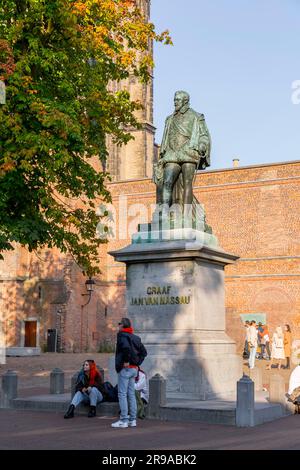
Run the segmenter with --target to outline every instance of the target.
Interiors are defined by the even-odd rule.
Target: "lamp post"
[[[1,80],[0,81],[0,104],[6,104],[6,89],[5,82]]]
[[[94,290],[95,281],[90,277],[85,282],[87,293],[82,294],[82,296],[88,296],[88,299],[86,303],[81,305],[81,325],[80,344],[80,349],[82,353],[83,345],[83,308],[89,304],[91,299],[92,293]]]

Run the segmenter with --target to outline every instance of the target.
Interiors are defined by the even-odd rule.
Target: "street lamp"
[[[88,296],[88,299],[86,303],[82,305],[81,306],[81,326],[80,343],[80,348],[82,353],[83,343],[83,308],[89,304],[91,299],[92,293],[94,291],[95,281],[90,277],[85,281],[85,285],[87,292],[87,293],[80,294],[83,296]]]
[[[91,297],[91,293],[92,293],[94,289],[95,281],[90,277],[87,281],[86,279],[85,285],[88,292],[88,294],[81,294],[84,295],[90,295]]]

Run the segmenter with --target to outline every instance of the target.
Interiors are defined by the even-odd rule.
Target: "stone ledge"
[[[52,411],[64,413],[67,409],[71,402],[70,393],[65,393],[63,394],[54,395],[50,394],[46,395],[41,395],[33,396],[25,398],[17,398],[11,401],[11,408],[16,409],[39,411]],[[119,409],[119,403],[114,403],[105,402],[97,405],[97,416],[117,416]],[[81,415],[85,415],[88,411],[88,406],[83,405],[79,405],[76,409],[75,414]]]
[[[7,348],[6,349],[6,356],[9,357],[24,357],[37,356],[41,355],[41,351],[40,347],[9,347]]]
[[[149,417],[149,419],[156,419],[170,421],[195,421],[205,423],[235,426],[236,414],[236,403],[232,400],[206,400],[206,401],[179,399],[169,399],[165,406],[160,407],[158,417]],[[70,403],[70,393],[57,395],[39,395],[26,398],[17,398],[12,400],[10,408],[18,410],[50,411],[64,414]],[[260,395],[260,401],[255,403],[254,418],[254,426],[260,425],[267,422],[282,418],[290,414],[279,404],[270,404]],[[114,417],[118,416],[119,410],[119,404],[105,402],[97,405],[97,416],[105,416]],[[86,415],[89,407],[85,405],[81,405],[76,408],[75,415]]]

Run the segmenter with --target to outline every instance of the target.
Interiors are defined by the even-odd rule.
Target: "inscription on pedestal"
[[[156,305],[154,306],[165,305],[170,305],[189,304],[192,296],[183,296],[175,295],[176,293],[172,291],[172,286],[150,286],[146,288],[145,296],[130,297],[130,306],[139,306],[143,305],[147,306]]]

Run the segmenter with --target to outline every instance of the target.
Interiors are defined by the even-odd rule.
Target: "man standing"
[[[133,329],[130,320],[127,318],[123,318],[119,323],[119,332],[117,336],[117,342],[115,360],[115,367],[118,374],[118,396],[121,413],[120,414],[120,419],[116,422],[112,423],[111,427],[118,428],[136,427],[136,421],[137,407],[135,393],[135,379],[138,373],[138,367],[146,356],[147,352],[138,336],[133,334]],[[129,417],[128,414],[128,404],[129,406]]]
[[[165,127],[160,152],[160,158],[154,169],[154,180],[158,187],[157,202],[165,204],[170,207],[173,204],[178,203],[182,205],[191,205],[193,202],[193,196],[192,185],[195,172],[198,169],[204,169],[210,165],[210,152],[211,142],[209,132],[207,128],[203,114],[199,114],[190,108],[190,98],[188,93],[184,91],[176,91],[174,99],[175,112],[166,119]]]
[[[249,368],[252,369],[254,368],[257,348],[258,342],[258,334],[255,321],[252,321],[249,330],[249,345],[250,349],[249,364]]]

